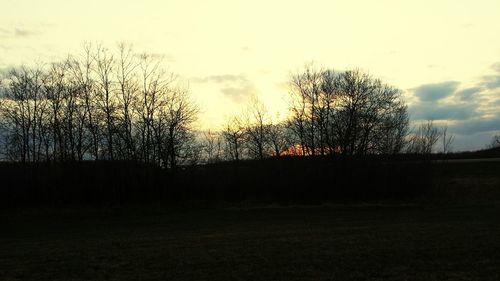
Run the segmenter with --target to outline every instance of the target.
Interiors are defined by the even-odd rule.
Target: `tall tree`
[[[318,70],[311,64],[306,66],[303,72],[300,72],[292,76],[290,80],[290,92],[292,96],[293,104],[292,102],[293,125],[298,134],[298,137],[304,154],[315,155],[317,151],[317,144],[318,122],[317,118],[319,97],[321,92],[322,74],[322,70]]]
[[[245,134],[244,126],[241,121],[238,117],[233,117],[227,121],[225,127],[222,132],[224,138],[226,143],[226,152],[229,159],[239,161],[242,157],[242,148],[244,140]]]
[[[353,70],[336,73],[331,70],[315,70],[308,65],[303,72],[291,78],[292,105],[291,109],[292,115],[290,122],[291,128],[294,132],[304,155],[322,154],[339,152],[347,155],[374,153],[397,153],[402,149],[406,135],[408,126],[407,108],[403,101],[401,91],[382,82],[358,70]]]
[[[118,129],[117,131],[119,136],[124,143],[124,152],[123,158],[128,159],[136,159],[136,153],[133,135],[133,127],[132,125],[134,117],[133,112],[133,105],[137,102],[139,89],[136,78],[135,71],[139,64],[134,59],[132,47],[121,42],[118,47],[119,56],[118,54],[116,73],[116,78],[118,86],[118,96],[120,113]]]
[[[433,152],[434,147],[438,141],[440,137],[440,133],[438,129],[434,124],[433,120],[429,120],[426,122],[421,124],[415,132],[411,135],[410,140],[408,144],[407,152],[411,153],[422,154],[429,154]]]
[[[173,89],[168,93],[164,104],[159,111],[159,119],[157,123],[162,129],[158,128],[159,132],[162,137],[159,141],[161,147],[163,163],[173,171],[178,164],[178,160],[189,154],[189,150],[195,148],[190,145],[194,142],[194,137],[192,130],[193,123],[197,120],[197,116],[199,111],[197,107],[189,98],[187,90],[177,89]]]
[[[246,142],[249,152],[250,156],[255,158],[262,159],[268,156],[269,140],[269,120],[267,108],[265,106],[259,99],[257,96],[253,96],[251,100],[245,116],[246,120],[245,129]]]
[[[113,85],[115,81],[113,81],[113,75],[115,60],[114,55],[110,53],[107,49],[101,46],[98,46],[94,54],[95,66],[95,71],[98,83],[97,94],[99,109],[103,112],[105,117],[104,124],[105,129],[104,131],[106,142],[106,158],[114,161],[114,145],[115,127],[114,129],[116,114],[116,99],[113,90]]]

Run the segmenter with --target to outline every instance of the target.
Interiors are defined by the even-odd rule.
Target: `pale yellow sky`
[[[204,126],[216,127],[222,123],[225,117],[240,111],[242,102],[252,93],[258,94],[273,112],[286,112],[286,90],[282,86],[290,73],[299,69],[306,63],[312,61],[319,65],[340,70],[356,67],[365,70],[389,83],[406,91],[410,102],[419,101],[412,94],[420,85],[455,81],[459,82],[455,90],[459,91],[482,83],[485,76],[500,75],[491,66],[500,61],[500,0],[452,1],[395,1],[389,0],[367,1],[283,1],[259,0],[249,1],[227,0],[202,1],[184,0],[156,1],[52,0],[0,0],[0,68],[23,63],[29,64],[36,60],[45,62],[59,59],[70,53],[78,53],[84,41],[101,42],[111,48],[121,41],[132,43],[137,51],[146,51],[165,55],[169,68],[189,83],[191,91],[204,112],[202,117]],[[487,89],[476,102],[497,102],[497,88]],[[499,107],[492,106],[490,112],[478,111],[480,116],[475,118],[491,116]],[[450,96],[447,100],[439,101],[443,105],[457,103],[457,99]],[[449,120],[450,124],[464,121]]]

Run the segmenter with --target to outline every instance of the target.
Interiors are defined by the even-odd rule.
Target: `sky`
[[[449,132],[455,135],[454,150],[467,150],[484,148],[495,133],[500,132],[500,0],[453,1],[437,0],[430,1],[380,0],[376,1],[270,0],[220,0],[204,1],[184,0],[142,1],[94,0],[0,0],[0,69],[37,62],[57,61],[68,55],[81,53],[84,42],[96,42],[112,48],[120,42],[131,43],[138,52],[147,52],[161,55],[171,71],[178,74],[182,83],[188,85],[194,99],[202,110],[199,127],[204,128],[219,128],[227,118],[244,110],[251,96],[256,95],[264,102],[273,116],[286,116],[288,108],[286,84],[290,76],[309,63],[336,70],[359,68],[404,91],[413,125],[430,118],[448,126]]]

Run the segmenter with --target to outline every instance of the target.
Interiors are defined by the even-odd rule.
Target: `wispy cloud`
[[[470,87],[472,88],[468,88],[458,91],[455,95],[462,101],[469,101],[474,98],[474,96],[482,91],[484,89],[481,87]]]
[[[459,85],[459,82],[453,81],[447,81],[442,83],[428,84],[422,85],[414,89],[414,94],[420,101],[425,102],[435,102],[447,97],[453,94],[456,90]]]
[[[492,75],[490,76],[486,76],[482,79],[484,79],[484,84],[486,88],[491,89],[495,89],[500,88],[500,75],[496,76]]]
[[[226,74],[224,75],[213,75],[205,77],[195,77],[191,80],[194,82],[201,83],[207,83],[211,82],[216,83],[239,83],[248,81],[248,79],[243,75],[238,75]]]
[[[28,37],[34,35],[35,35],[39,32],[35,32],[35,31],[22,28],[15,28],[14,31],[14,36],[17,37]]]
[[[483,76],[482,79],[481,84],[483,84],[486,88],[491,89],[496,89],[500,88],[500,62],[496,63],[491,66],[491,70],[493,71],[493,74]]]
[[[477,87],[465,89],[457,92],[460,83],[455,81],[445,81],[445,82],[429,84],[425,84],[413,89],[413,94],[417,100],[409,109],[412,119],[417,120],[466,120],[472,117],[476,114],[477,103],[469,99],[481,89]],[[451,98],[453,97],[457,97],[458,101],[453,103],[443,101],[447,98]]]
[[[422,103],[417,104],[417,105],[410,107],[410,116],[415,120],[455,120],[453,121],[467,120],[477,115],[477,106],[475,103],[469,104],[444,104]]]
[[[500,73],[500,62],[493,64],[491,67],[493,70],[499,73]]]
[[[451,131],[460,134],[469,135],[486,132],[491,132],[500,131],[500,116],[496,116],[492,118],[475,118],[458,123],[450,127]]]
[[[230,99],[234,102],[239,103],[246,101],[252,95],[256,94],[257,90],[255,86],[245,75],[241,74],[239,75],[226,74],[222,75],[215,75],[204,77],[198,77],[192,78],[192,81],[196,83],[214,83],[220,86],[220,92],[226,97]]]
[[[3,39],[12,38],[22,38],[29,37],[41,34],[42,32],[36,29],[31,29],[23,27],[19,27],[9,28],[0,27],[0,38],[5,38]]]

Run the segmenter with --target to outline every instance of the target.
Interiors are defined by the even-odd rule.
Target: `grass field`
[[[410,206],[337,206],[315,207],[237,208],[184,211],[180,209],[171,210],[156,208],[75,209],[52,211],[11,211],[1,213],[0,252],[0,280],[312,280],[500,280],[500,205],[486,205],[426,207]]]

